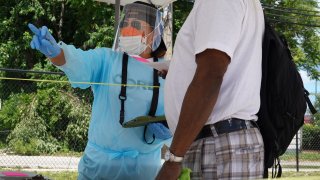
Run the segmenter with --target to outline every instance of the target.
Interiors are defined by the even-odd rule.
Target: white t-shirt
[[[261,65],[262,57],[262,43],[264,28],[264,20],[262,8],[259,0],[196,0],[193,8],[177,36],[174,48],[173,56],[166,79],[165,86],[165,111],[170,129],[174,132],[178,121],[184,96],[194,76],[196,68],[196,55],[207,49],[216,49],[224,52],[229,55],[231,61],[225,74],[217,101],[213,110],[206,124],[212,124],[231,117],[249,120],[257,119],[255,114],[259,111],[260,103]]]

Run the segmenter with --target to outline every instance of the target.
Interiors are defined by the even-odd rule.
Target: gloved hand
[[[147,125],[147,129],[154,134],[156,138],[164,140],[168,139],[172,137],[171,131],[161,123],[151,123]]]
[[[36,49],[38,50],[46,56],[50,58],[53,58],[59,55],[61,51],[60,47],[58,46],[56,41],[48,30],[49,29],[45,26],[43,26],[40,28],[39,29],[32,24],[30,23],[29,22],[28,26],[33,33],[35,34],[30,44],[32,49]]]

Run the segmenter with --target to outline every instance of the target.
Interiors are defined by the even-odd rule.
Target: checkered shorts
[[[191,178],[192,180],[205,179],[205,180],[220,179],[258,179],[263,177],[264,163],[264,147],[262,137],[258,129],[257,128],[253,128],[217,135],[217,134],[212,125],[211,128],[214,136],[194,141],[190,148],[186,154],[183,162],[183,166],[192,169]]]

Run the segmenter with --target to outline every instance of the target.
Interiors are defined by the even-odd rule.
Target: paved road
[[[28,156],[8,155],[0,155],[0,167],[5,168],[17,168],[44,169],[56,169],[73,170],[77,170],[77,168],[80,158],[78,157],[69,157],[49,156]]]

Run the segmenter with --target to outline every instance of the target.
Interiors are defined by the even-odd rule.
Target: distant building
[[[304,118],[304,123],[307,124],[311,124],[313,121],[313,116],[311,115],[305,115]]]

